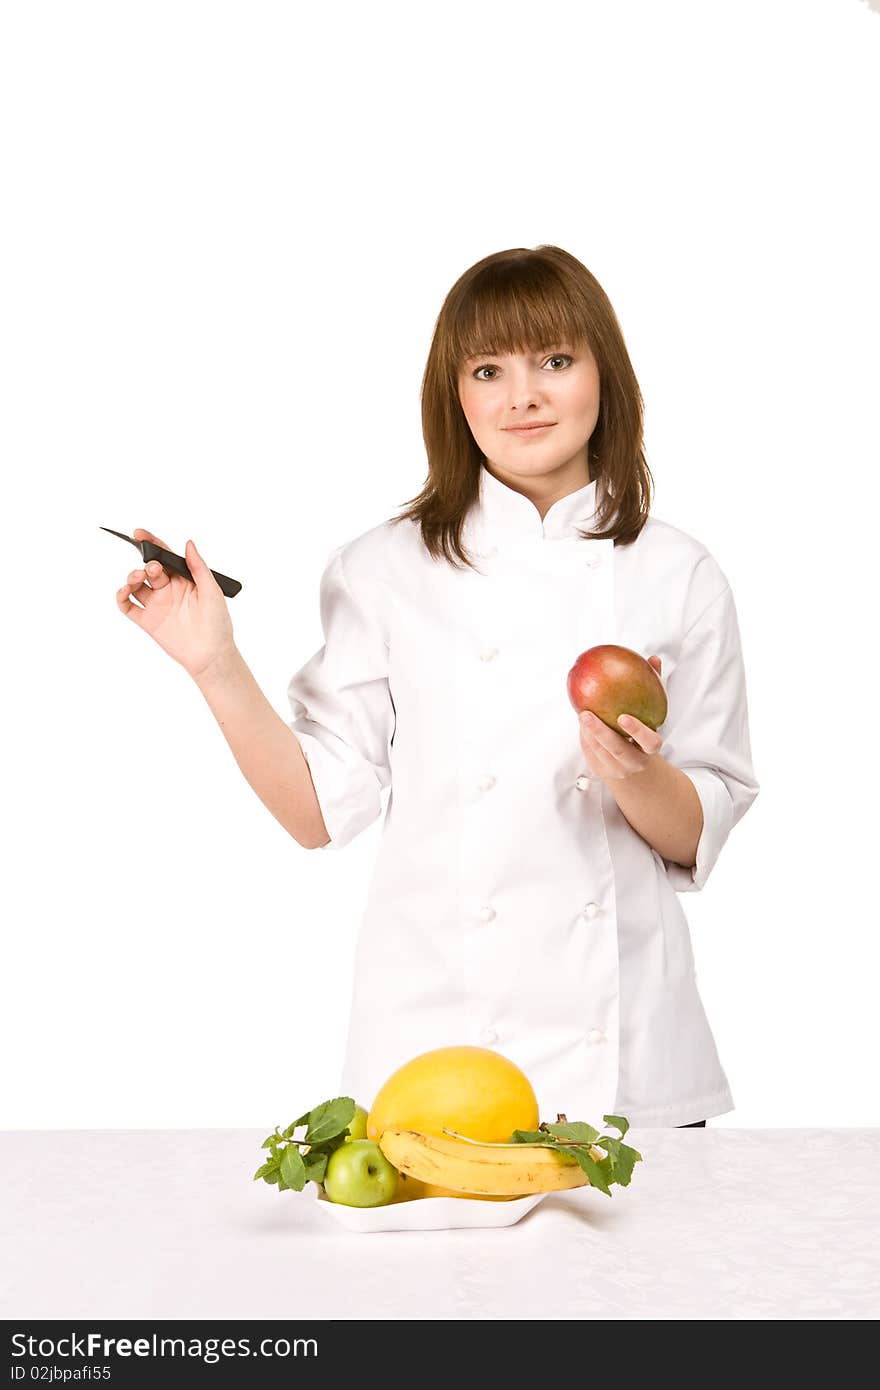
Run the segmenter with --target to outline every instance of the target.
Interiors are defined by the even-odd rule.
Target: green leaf
[[[642,1156],[634,1149],[625,1145],[621,1145],[615,1169],[615,1180],[624,1187],[630,1183],[635,1163],[642,1160]]]
[[[307,1112],[289,1125],[284,1132],[284,1136],[290,1138],[294,1130],[308,1123],[310,1114],[312,1112]]]
[[[323,1182],[328,1162],[328,1155],[322,1152],[311,1151],[303,1157],[307,1181],[313,1181],[317,1183]]]
[[[611,1197],[610,1187],[614,1182],[624,1187],[630,1183],[635,1163],[642,1160],[641,1154],[621,1141],[630,1126],[624,1117],[604,1116],[606,1123],[619,1129],[619,1136],[603,1134],[584,1122],[576,1121],[552,1125],[544,1123],[538,1131],[515,1130],[510,1141],[552,1147],[573,1157],[587,1174],[591,1184]],[[605,1151],[603,1159],[596,1159],[590,1151],[591,1146]],[[579,1140],[577,1144],[559,1142],[559,1140]]]
[[[575,1158],[586,1174],[591,1185],[611,1197],[609,1186],[610,1172],[605,1160],[601,1162],[594,1159],[587,1148],[581,1148],[577,1146],[569,1146],[566,1151]]]
[[[355,1101],[349,1097],[340,1097],[326,1102],[313,1109],[308,1116],[308,1127],[305,1138],[308,1144],[317,1145],[346,1132],[350,1123],[354,1117],[356,1106]]]
[[[611,1168],[607,1159],[600,1162],[592,1157],[588,1148],[570,1144],[560,1144],[555,1136],[547,1131],[536,1132],[514,1131],[513,1142],[524,1142],[552,1148],[575,1159],[586,1173],[592,1185],[610,1197],[609,1184],[612,1179]],[[555,1126],[551,1128],[565,1128],[568,1126]]]
[[[608,1115],[603,1116],[606,1123],[616,1128],[620,1131],[620,1139],[624,1138],[629,1126],[629,1122],[623,1117]]]
[[[600,1132],[585,1122],[572,1122],[563,1124],[551,1124],[547,1126],[549,1133],[560,1138],[576,1140],[588,1144],[595,1142]]]
[[[253,1181],[266,1176],[266,1174],[277,1170],[278,1164],[274,1159],[270,1159],[259,1168],[254,1175]]]
[[[510,1142],[519,1142],[567,1150],[575,1146],[568,1143],[560,1144],[559,1139],[574,1139],[581,1143],[592,1143],[597,1134],[594,1128],[580,1121],[564,1125],[554,1125],[538,1131],[514,1131]]]
[[[278,1143],[278,1135],[274,1132],[264,1140],[261,1146],[263,1148],[272,1148]]]
[[[281,1159],[280,1166],[281,1176],[285,1186],[298,1191],[302,1190],[306,1181],[306,1169],[305,1164],[297,1146],[290,1143],[284,1150]]]
[[[624,1186],[629,1184],[635,1163],[643,1158],[638,1152],[618,1139],[608,1136],[602,1136],[596,1142],[596,1146],[607,1151],[609,1165],[613,1175],[612,1180]]]
[[[323,1153],[329,1158],[334,1151],[346,1143],[347,1131],[347,1126],[345,1131],[334,1137],[325,1141],[319,1145],[313,1145],[309,1151],[312,1152]]]
[[[596,1139],[595,1146],[605,1150],[607,1154],[612,1168],[616,1167],[621,1146],[621,1140],[609,1136],[604,1135]]]
[[[279,1183],[280,1177],[280,1168],[276,1166],[272,1168],[272,1170],[264,1175],[263,1180],[269,1184],[275,1184]]]

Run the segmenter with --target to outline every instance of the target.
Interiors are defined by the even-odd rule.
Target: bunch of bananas
[[[463,1136],[435,1135],[403,1128],[386,1128],[380,1137],[379,1145],[386,1157],[398,1171],[433,1187],[465,1196],[516,1197],[571,1189],[590,1184],[587,1175],[575,1158],[550,1147],[522,1142],[500,1143],[482,1143]],[[600,1162],[605,1156],[602,1150],[592,1146],[590,1154]]]

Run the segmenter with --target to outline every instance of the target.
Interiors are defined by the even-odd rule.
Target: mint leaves
[[[352,1097],[340,1097],[322,1103],[293,1122],[282,1131],[277,1128],[265,1139],[261,1147],[270,1149],[270,1158],[255,1172],[253,1180],[262,1178],[266,1183],[277,1186],[279,1191],[288,1189],[302,1191],[307,1181],[322,1182],[331,1153],[345,1141],[349,1126],[355,1115],[356,1105]],[[293,1132],[306,1125],[304,1138],[295,1140]],[[306,1148],[307,1152],[300,1152],[301,1145]]]
[[[277,1127],[263,1142],[262,1148],[270,1150],[270,1158],[255,1171],[253,1180],[261,1179],[279,1190],[302,1191],[308,1181],[323,1182],[330,1156],[345,1140],[356,1111],[355,1100],[350,1097],[339,1097],[320,1104],[281,1130]],[[542,1123],[536,1132],[515,1130],[509,1142],[543,1145],[571,1155],[585,1172],[591,1185],[609,1196],[612,1183],[625,1186],[630,1183],[635,1165],[643,1156],[622,1142],[630,1124],[624,1117],[605,1115],[606,1125],[618,1130],[620,1136],[604,1135],[586,1122],[569,1122],[564,1114],[558,1114],[556,1124]],[[592,1156],[591,1147],[605,1150],[605,1157],[600,1160]],[[305,1126],[304,1137],[297,1139],[293,1133]]]
[[[619,1131],[619,1138],[601,1134],[586,1122],[568,1122],[565,1114],[559,1114],[555,1124],[542,1123],[536,1132],[515,1130],[510,1141],[541,1145],[557,1149],[574,1157],[586,1174],[591,1185],[611,1197],[610,1186],[613,1182],[625,1186],[630,1183],[635,1163],[643,1158],[636,1150],[621,1142],[630,1125],[624,1117],[605,1115],[605,1123]],[[591,1146],[605,1149],[606,1157],[598,1161],[590,1151]]]

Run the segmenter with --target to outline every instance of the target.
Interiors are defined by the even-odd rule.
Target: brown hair
[[[464,272],[449,291],[438,316],[422,382],[422,420],[429,472],[422,490],[392,522],[410,519],[419,524],[425,546],[435,559],[444,557],[456,567],[473,564],[460,539],[465,517],[479,495],[480,474],[484,458],[470,430],[458,394],[458,373],[468,357],[541,350],[564,337],[574,345],[587,343],[597,362],[600,382],[600,410],[589,444],[590,478],[602,478],[603,492],[597,488],[597,528],[580,535],[627,545],[636,539],[648,518],[653,480],[643,452],[643,399],[613,307],[599,283],[582,263],[558,246],[541,245],[534,249],[516,248],[489,255]]]

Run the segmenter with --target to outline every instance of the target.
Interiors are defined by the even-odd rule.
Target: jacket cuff
[[[382,807],[379,784],[369,764],[341,740],[325,735],[327,743],[289,723],[299,742],[309,768],[323,819],[330,839],[321,849],[342,849],[380,815]]]
[[[689,777],[696,789],[703,810],[703,826],[697,848],[695,865],[689,868],[668,860],[663,860],[669,881],[677,892],[698,891],[703,887],[727,839],[733,824],[733,803],[725,785],[719,775],[705,767],[684,767],[679,769]]]

